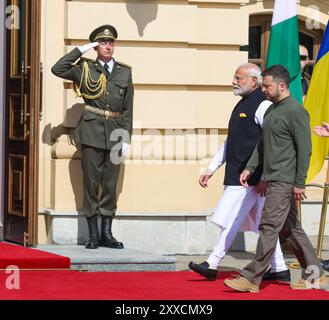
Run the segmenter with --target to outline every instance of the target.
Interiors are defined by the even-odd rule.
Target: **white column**
[[[5,129],[5,95],[6,97],[5,90],[5,73],[6,61],[5,31],[6,31],[5,26],[5,6],[4,1],[0,1],[0,229],[3,225],[4,213],[4,162]],[[0,235],[1,238],[1,232]]]

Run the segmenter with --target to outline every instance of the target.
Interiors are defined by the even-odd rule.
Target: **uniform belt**
[[[106,118],[117,118],[121,116],[121,113],[119,112],[115,112],[98,108],[96,107],[94,107],[87,105],[85,106],[85,110],[89,111],[96,114],[103,116]]]

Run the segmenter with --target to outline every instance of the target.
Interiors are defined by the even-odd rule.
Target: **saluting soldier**
[[[83,187],[84,191],[83,212],[87,219],[89,232],[89,239],[86,245],[86,249],[96,249],[100,246],[119,249],[124,248],[123,243],[116,240],[112,234],[112,223],[117,207],[117,198],[116,191],[121,159],[128,153],[132,128],[133,104],[134,93],[131,67],[118,61],[113,58],[115,42],[118,36],[117,30],[111,25],[103,25],[94,30],[89,37],[90,43],[77,47],[63,57],[53,66],[52,71],[56,76],[74,82],[75,90],[78,96],[84,98],[85,108],[75,132],[75,140],[81,144],[81,159],[83,174]],[[97,60],[91,60],[81,56],[92,48],[97,52]],[[98,215],[102,216],[101,235],[99,233],[97,222]],[[103,190],[99,199],[99,192],[100,185]]]

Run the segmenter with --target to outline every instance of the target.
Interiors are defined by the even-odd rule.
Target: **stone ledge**
[[[117,212],[116,217],[169,217],[173,218],[178,217],[209,217],[213,214],[212,213],[211,211],[205,211],[201,212]],[[39,213],[39,214],[43,214],[48,215],[54,217],[61,216],[66,217],[64,216],[71,217],[84,217],[78,212],[80,211],[64,211],[49,209],[45,209],[44,211]]]
[[[189,212],[175,212],[156,213],[152,212],[136,213],[119,212],[113,222],[113,233],[116,238],[124,243],[125,247],[157,254],[205,254],[207,247],[206,242],[207,234],[207,219],[212,215],[208,212],[197,213]],[[47,210],[44,214],[48,217],[46,226],[48,242],[49,244],[68,245],[85,244],[88,239],[88,231],[86,219],[77,212],[67,212],[51,210]]]
[[[118,212],[117,216],[113,224],[113,229],[115,236],[127,246],[134,249],[163,254],[205,254],[207,251],[212,250],[219,236],[219,229],[209,221],[211,216],[211,210],[201,212],[164,212],[160,213],[152,212]],[[87,226],[84,218],[77,211],[73,212],[66,212],[47,209],[44,214],[48,216],[50,221],[48,237],[49,243],[66,244],[84,244],[87,240]],[[308,236],[318,236],[321,208],[321,203],[317,202],[308,202],[302,204],[302,224],[304,229]],[[231,248],[232,251],[255,251],[258,237],[254,232],[246,232],[238,234]],[[325,235],[329,235],[329,214],[325,230]]]
[[[141,264],[113,264],[115,263],[107,264],[87,264],[83,263],[81,264],[75,264],[71,265],[71,269],[79,271],[98,272],[121,272],[152,271],[175,271],[175,264],[172,265],[168,264],[149,264],[145,263]]]
[[[83,246],[69,245],[39,245],[36,249],[68,257],[71,259],[71,269],[76,270],[108,272],[106,271],[175,271],[175,264],[177,261],[175,258],[142,252],[137,250],[127,249],[120,250],[104,248],[100,248],[96,250],[86,250]]]

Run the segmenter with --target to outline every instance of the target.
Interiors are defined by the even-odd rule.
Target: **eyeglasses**
[[[307,55],[300,55],[300,60],[302,61],[306,61],[308,57]]]

